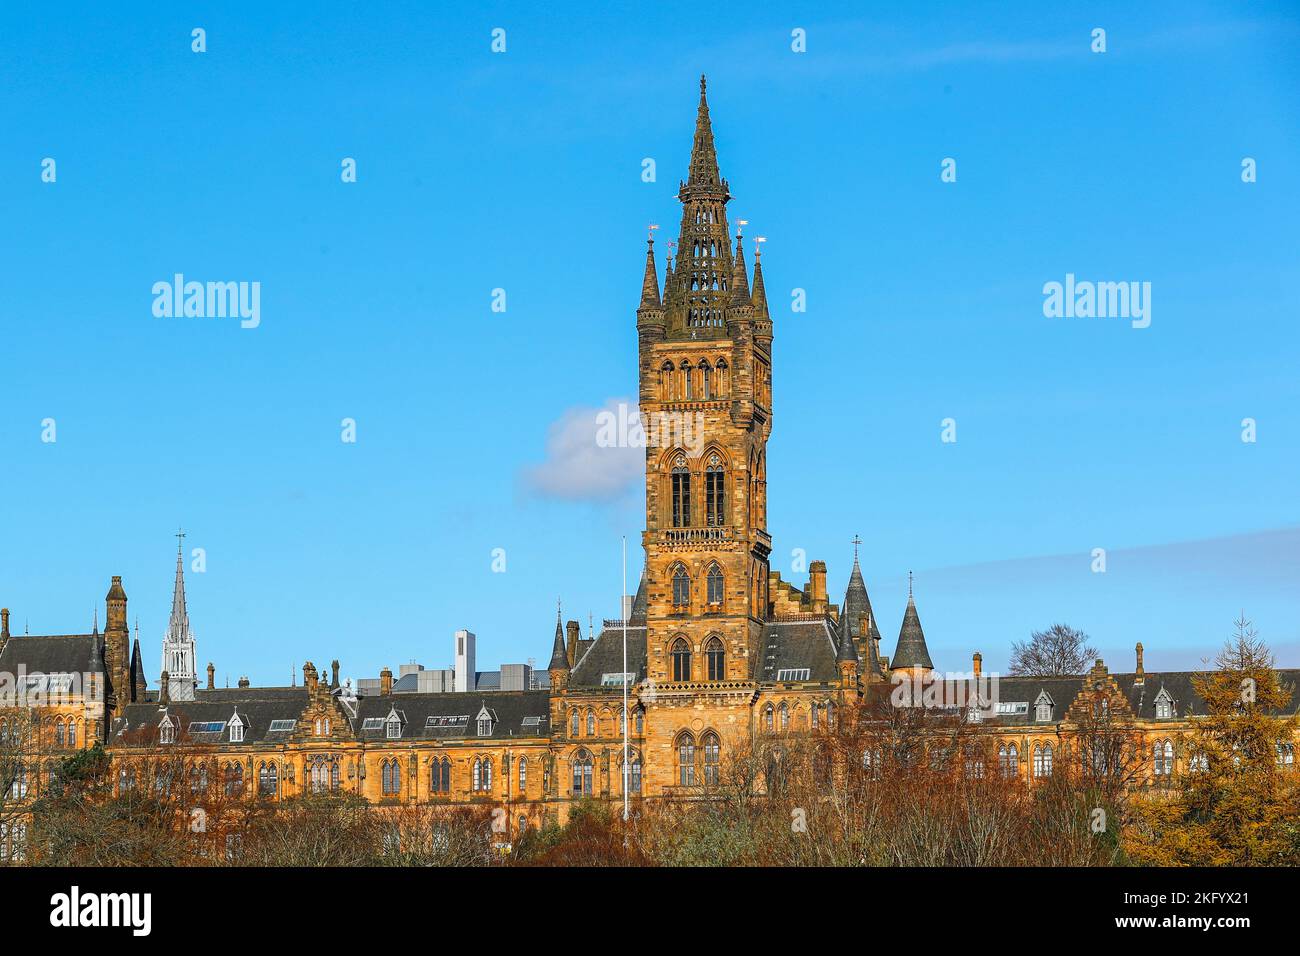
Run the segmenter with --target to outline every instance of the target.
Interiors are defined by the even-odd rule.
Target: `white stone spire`
[[[168,628],[163,640],[162,651],[162,669],[168,673],[170,699],[176,701],[193,700],[197,680],[196,669],[195,641],[191,631],[186,605],[183,574],[183,530],[176,533],[179,540],[172,608]]]

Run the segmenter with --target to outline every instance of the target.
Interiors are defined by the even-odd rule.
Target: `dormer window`
[[[1162,688],[1155,700],[1155,710],[1157,719],[1172,719],[1175,715],[1173,698],[1168,694],[1166,689]]]
[[[390,712],[385,721],[386,739],[399,739],[402,735],[402,720],[400,716],[394,708]]]
[[[491,714],[485,706],[481,708],[476,718],[477,728],[477,735],[480,737],[491,737],[493,728],[493,720]]]
[[[165,715],[159,726],[159,742],[162,744],[175,744],[175,726],[170,718]]]
[[[228,722],[229,742],[234,743],[242,743],[244,740],[244,734],[245,728],[242,720],[236,712]]]
[[[1035,701],[1035,720],[1038,722],[1047,722],[1051,720],[1053,715],[1054,703],[1051,697],[1043,690]]]

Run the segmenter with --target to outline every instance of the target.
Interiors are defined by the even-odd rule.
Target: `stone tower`
[[[197,682],[195,644],[188,617],[183,575],[183,533],[177,533],[179,539],[172,608],[168,628],[162,641],[161,670],[169,675],[169,697],[174,701],[188,701],[194,699],[194,692]]]
[[[691,694],[708,693],[707,684],[753,681],[760,667],[760,637],[768,606],[768,561],[772,543],[766,527],[765,448],[771,429],[771,325],[757,256],[752,292],[739,231],[732,247],[726,208],[731,198],[727,181],[720,178],[703,76],[688,177],[678,190],[682,212],[675,264],[669,259],[663,296],[659,293],[653,239],[649,242],[637,321],[639,349],[639,406],[646,435],[646,520],[643,542],[647,559],[647,675],[657,686],[692,683]]]

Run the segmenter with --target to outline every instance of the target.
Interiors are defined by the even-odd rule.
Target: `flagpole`
[[[629,742],[628,738],[629,726],[628,698],[627,647],[627,631],[630,608],[626,606],[627,587],[626,536],[622,538],[622,590],[620,596],[620,602],[622,613],[623,687],[623,707],[622,711],[623,735],[623,818],[625,822],[629,817]]]

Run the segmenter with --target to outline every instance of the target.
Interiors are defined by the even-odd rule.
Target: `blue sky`
[[[842,594],[858,533],[869,588],[891,652],[913,568],[919,609],[938,666],[965,668],[974,649],[999,668],[1012,641],[1059,620],[1086,629],[1112,666],[1131,670],[1133,642],[1144,641],[1149,670],[1191,666],[1218,646],[1243,608],[1286,664],[1300,666],[1300,384],[1297,357],[1300,12],[1286,4],[1074,4],[1054,13],[1037,4],[719,5],[702,21],[691,4],[670,2],[595,12],[585,5],[288,4],[82,5],[0,10],[0,180],[3,344],[0,383],[0,599],[34,634],[85,631],[114,574],[122,574],[155,681],[180,524],[208,561],[188,582],[200,662],[215,661],[220,679],[283,683],[302,660],[340,658],[347,676],[410,660],[445,666],[456,627],[478,632],[480,666],[548,656],[557,596],[569,618],[616,614],[621,534],[640,563],[641,489],[625,458],[575,459],[565,429],[635,392],[635,311],[649,221],[675,233],[701,71],[706,72],[721,167],[735,194],[729,213],[766,237],[765,270],[775,324],[775,429],[769,452],[769,521],[784,576],[794,548],[829,562],[832,591]],[[151,286],[178,272],[194,279],[261,282],[261,323],[153,316]],[[1152,322],[1044,318],[1042,286],[1065,278],[1152,283]],[[357,159],[358,182],[340,182],[342,158]],[[944,157],[957,159],[957,183],[939,181]],[[1093,27],[1107,30],[1106,53],[1089,51]],[[1242,158],[1257,160],[1258,182],[1241,182]],[[340,441],[342,418],[357,420],[356,444]],[[1107,549],[1106,574],[1091,572],[1092,549]],[[207,53],[191,52],[192,28],[206,29]],[[941,420],[957,420],[957,442],[941,443]],[[490,311],[492,289],[507,290],[507,312]],[[807,312],[790,311],[793,288],[807,290]],[[506,53],[489,50],[494,27],[506,29]],[[657,160],[657,182],[641,181],[643,158]],[[506,549],[506,573],[492,573],[492,549]],[[41,182],[43,158],[56,159],[57,181]],[[1245,417],[1257,420],[1257,442],[1240,440]],[[791,51],[792,29],[806,30],[807,52]],[[56,420],[57,442],[41,442],[43,419]]]

